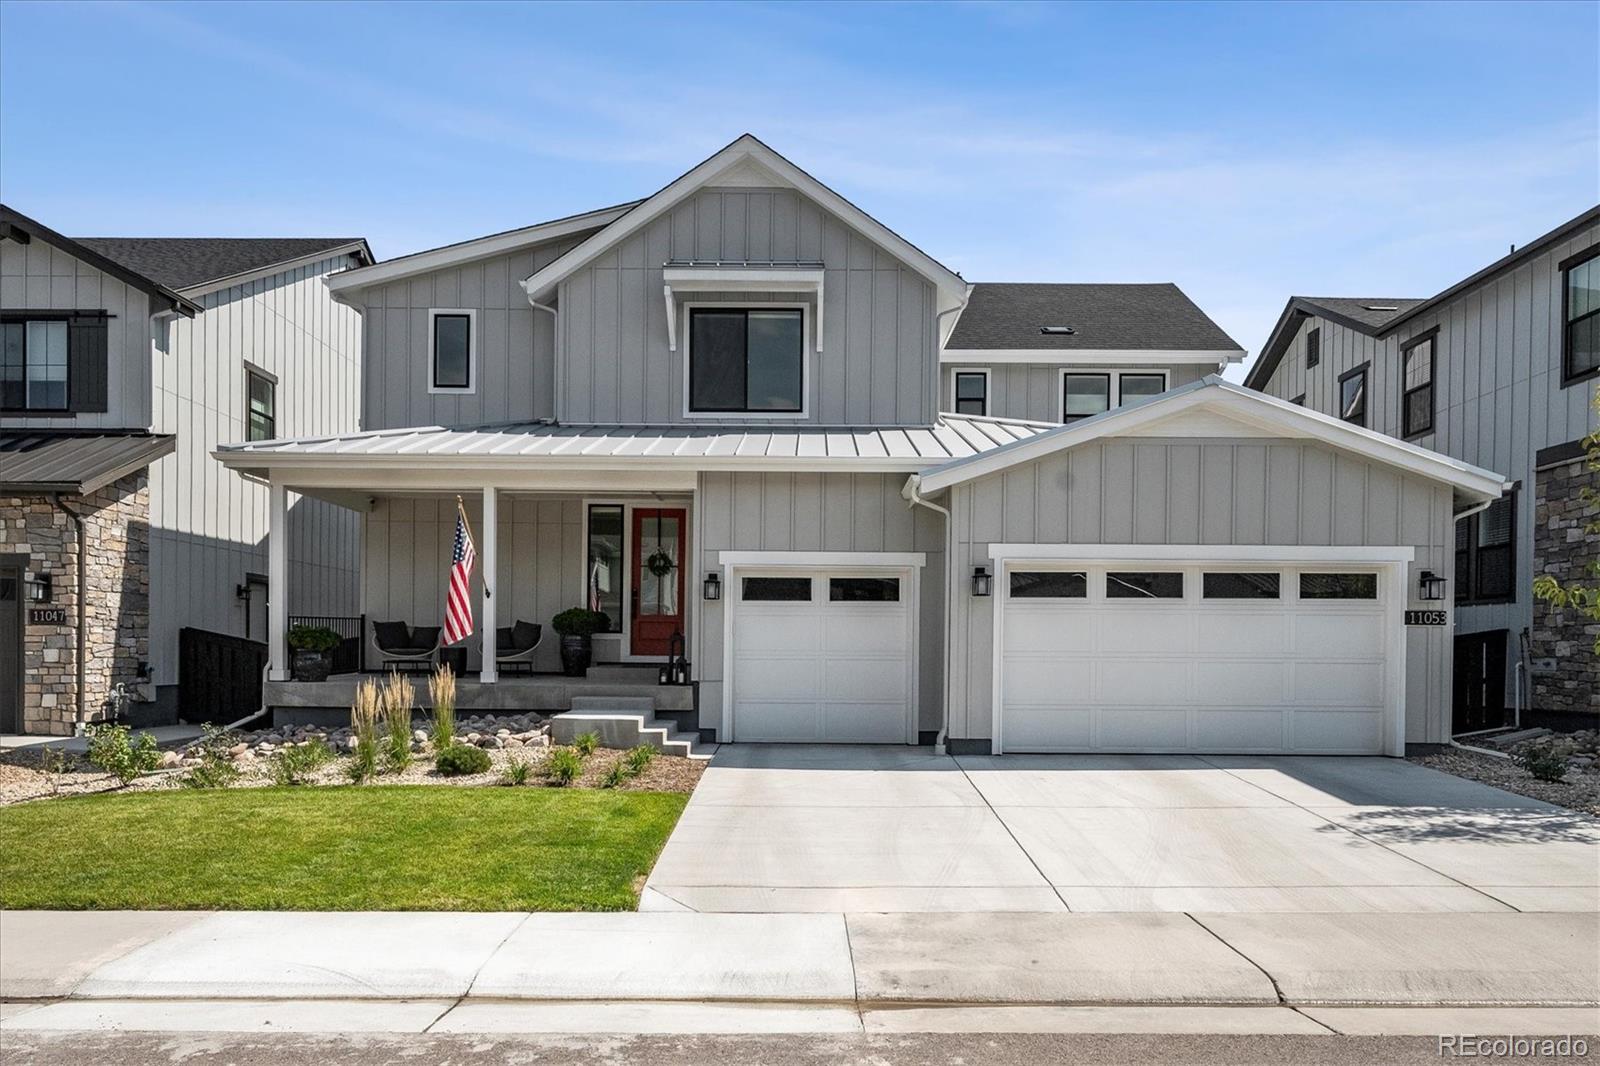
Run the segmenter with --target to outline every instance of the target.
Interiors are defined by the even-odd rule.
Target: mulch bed
[[[1443,752],[1413,757],[1407,760],[1427,767],[1594,816],[1600,817],[1600,771],[1593,766],[1583,768],[1571,767],[1562,782],[1546,782],[1535,778],[1513,760],[1456,749]]]

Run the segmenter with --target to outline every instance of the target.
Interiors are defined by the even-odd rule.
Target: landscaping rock
[[[420,729],[413,730],[413,740],[418,743],[426,742],[428,738],[428,733],[424,730]]]
[[[175,768],[181,764],[182,760],[181,756],[175,751],[170,750],[162,753],[160,767],[168,769]]]
[[[249,746],[246,742],[242,742],[232,745],[228,750],[228,754],[232,757],[236,758],[248,750]]]

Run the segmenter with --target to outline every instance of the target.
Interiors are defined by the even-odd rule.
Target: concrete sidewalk
[[[1600,915],[1575,913],[1283,914],[1076,913],[906,914],[604,914],[199,912],[0,912],[0,1000],[314,1001],[318,1000],[643,1001],[847,1005],[856,1010],[941,1005],[1214,1006],[1561,1007],[1593,1010],[1600,1005]]]

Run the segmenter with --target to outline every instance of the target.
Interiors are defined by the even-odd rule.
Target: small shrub
[[[544,762],[544,772],[547,777],[558,785],[565,786],[572,785],[582,774],[582,757],[572,748],[557,748],[550,751]]]
[[[1550,782],[1559,782],[1563,780],[1568,768],[1568,745],[1549,738],[1543,738],[1520,745],[1515,754],[1515,758],[1519,765],[1538,780]]]
[[[587,636],[606,631],[610,625],[609,616],[603,612],[591,610],[583,607],[574,607],[558,613],[552,618],[552,628],[561,636]]]
[[[351,728],[354,741],[347,773],[352,782],[361,783],[372,779],[378,771],[378,752],[377,721],[381,713],[383,697],[375,680],[366,679],[358,687],[351,710]]]
[[[153,735],[142,732],[135,742],[127,726],[112,724],[90,725],[87,730],[89,738],[88,760],[91,764],[102,771],[116,777],[124,784],[128,784],[141,774],[156,769],[160,763],[160,753]]]
[[[64,750],[50,746],[46,746],[41,749],[39,756],[39,769],[44,773],[50,776],[53,795],[59,792],[62,777],[71,764],[71,760]]]
[[[454,744],[437,753],[435,765],[438,772],[445,776],[459,776],[486,773],[491,767],[491,758],[487,752],[479,748],[464,744]]]
[[[599,747],[600,739],[596,732],[586,732],[575,736],[573,743],[573,747],[581,757],[589,757]]]
[[[331,652],[339,647],[343,640],[338,632],[328,627],[299,624],[290,628],[286,638],[289,648],[324,653]]]
[[[626,783],[633,775],[629,770],[625,762],[619,761],[610,766],[602,778],[601,787],[611,789],[617,788]]]
[[[644,745],[640,745],[630,750],[625,757],[624,762],[628,769],[630,776],[637,776],[647,769],[657,754],[654,748]]]
[[[455,724],[456,682],[454,673],[448,665],[439,665],[429,678],[429,691],[433,707],[430,726],[430,739],[436,751],[442,751],[451,746],[455,737]]]
[[[520,757],[510,759],[504,769],[503,778],[505,784],[511,786],[520,786],[526,784],[530,777],[532,769],[532,762]]]
[[[270,771],[275,783],[281,786],[293,786],[308,783],[313,773],[333,759],[333,753],[322,739],[316,738],[303,744],[286,746],[275,753],[271,760]]]
[[[409,679],[399,672],[392,672],[383,691],[383,714],[387,727],[385,742],[385,756],[386,768],[391,772],[400,772],[407,768],[412,760],[411,743],[411,715],[415,700],[415,690]]]
[[[203,729],[203,736],[196,746],[201,760],[179,779],[184,787],[200,789],[225,788],[236,782],[240,776],[240,771],[228,756],[229,736],[225,730],[214,725],[207,724]]]

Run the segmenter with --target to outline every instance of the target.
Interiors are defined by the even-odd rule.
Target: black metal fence
[[[364,671],[365,633],[366,621],[365,616],[319,616],[291,615],[287,621],[291,630],[298,625],[325,627],[333,630],[341,636],[341,644],[332,652],[332,673],[345,673]]]
[[[259,711],[262,705],[262,684],[268,653],[266,643],[194,628],[181,628],[179,635],[179,714],[184,721],[229,723]]]

